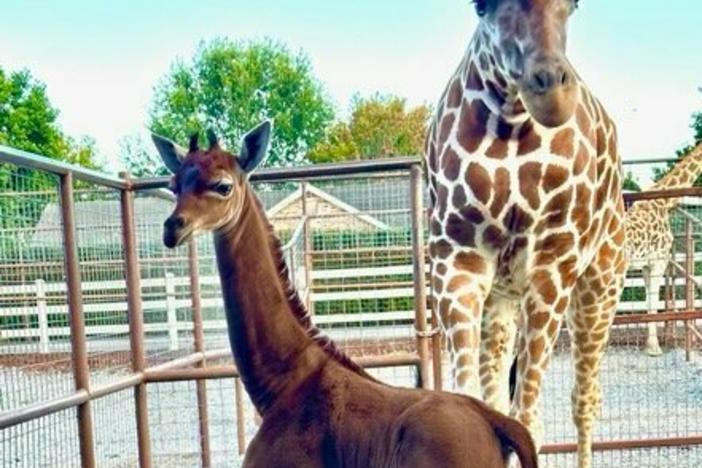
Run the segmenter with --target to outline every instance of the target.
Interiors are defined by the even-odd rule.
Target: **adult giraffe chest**
[[[458,75],[449,87],[434,124],[434,144],[429,147],[430,186],[435,208],[431,219],[432,249],[450,252],[461,246],[476,248],[489,258],[494,259],[496,292],[517,296],[526,281],[526,273],[535,266],[563,262],[568,277],[575,278],[589,265],[600,245],[614,210],[612,206],[620,195],[616,155],[610,155],[609,147],[614,148],[614,128],[603,124],[604,112],[583,86],[580,90],[580,100],[573,118],[561,127],[548,129],[533,121],[515,96],[512,103],[494,97],[500,94],[489,81],[473,77],[471,65],[465,79]],[[512,111],[508,117],[499,111],[506,108]]]

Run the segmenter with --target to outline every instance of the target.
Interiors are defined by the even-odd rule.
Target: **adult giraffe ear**
[[[272,131],[272,120],[266,120],[250,131],[243,137],[241,150],[238,158],[240,166],[247,174],[251,173],[260,165],[267,155]]]
[[[152,139],[166,167],[174,174],[180,169],[183,161],[188,153],[186,149],[181,147],[172,141],[159,135],[152,133]]]

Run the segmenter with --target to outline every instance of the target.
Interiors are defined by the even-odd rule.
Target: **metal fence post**
[[[39,335],[39,353],[49,353],[49,343],[50,339],[49,337],[48,320],[47,305],[45,288],[45,283],[43,279],[37,279],[35,282],[37,311]]]
[[[423,220],[424,216],[422,182],[422,170],[420,164],[413,164],[410,171],[410,190],[413,258],[413,276],[415,308],[415,326],[417,341],[417,349],[420,361],[420,375],[423,388],[430,388],[429,376],[428,343],[431,332],[427,333],[426,306],[426,280],[424,246],[424,239]]]
[[[179,339],[176,304],[175,283],[175,278],[172,272],[165,272],[165,279],[167,324],[170,346],[169,344],[170,351],[175,351],[179,349]]]
[[[125,273],[127,292],[129,329],[133,373],[143,372],[145,365],[143,313],[142,306],[140,269],[138,259],[134,211],[134,197],[133,192],[126,190],[121,190],[121,209],[123,242],[125,259]],[[152,463],[151,454],[146,383],[142,382],[134,387],[139,465],[142,468],[150,468]]]
[[[686,297],[686,311],[694,311],[694,303],[695,287],[694,283],[695,267],[694,257],[695,253],[693,233],[693,227],[692,220],[687,217],[685,227],[686,253],[686,264],[685,268],[686,274]],[[690,328],[695,321],[686,321],[684,329],[685,333],[685,350],[686,360],[689,362],[692,356],[692,349],[693,337]]]
[[[304,181],[301,186],[302,214],[304,221],[303,228],[304,248],[303,246],[304,271],[305,285],[306,289],[305,302],[310,315],[314,315],[314,304],[312,300],[312,254],[313,244],[311,235],[312,233],[307,202],[308,182]]]
[[[62,229],[65,256],[64,260],[67,289],[67,295],[71,336],[72,362],[76,389],[90,392],[90,378],[85,329],[85,320],[82,299],[79,257],[76,237],[72,173],[68,172],[60,177],[60,199],[63,230]],[[96,465],[93,435],[93,426],[91,404],[90,399],[77,407],[80,446],[81,464],[83,468],[94,468]]]
[[[193,333],[193,343],[195,352],[204,352],[204,334],[202,313],[199,268],[196,242],[192,237],[188,243],[188,261],[190,281],[190,290],[192,309]],[[200,444],[201,452],[201,462],[203,467],[207,467],[211,466],[211,455],[210,444],[207,389],[205,380],[196,380],[196,391],[199,419]],[[196,367],[205,367],[205,359],[197,363]]]

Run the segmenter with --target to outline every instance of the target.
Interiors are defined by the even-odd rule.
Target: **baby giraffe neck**
[[[292,386],[298,385],[313,373],[317,372],[328,359],[290,312],[286,294],[279,280],[275,262],[270,249],[270,234],[250,188],[246,187],[240,215],[236,221],[236,227],[229,229],[225,228],[215,233],[215,248],[223,295],[231,349],[238,369],[248,393],[257,409],[262,414],[275,403],[278,397]]]

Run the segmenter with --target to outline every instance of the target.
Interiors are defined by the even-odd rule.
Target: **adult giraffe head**
[[[508,85],[516,87],[531,115],[541,124],[548,127],[560,126],[573,116],[577,100],[576,74],[566,56],[567,24],[569,18],[578,6],[578,0],[475,0],[476,8],[487,33],[485,47],[490,47],[497,66],[509,82]]]
[[[211,130],[207,132],[209,146],[206,150],[199,147],[197,133],[191,137],[188,149],[182,148],[170,140],[154,134],[152,138],[165,164],[173,174],[170,187],[176,197],[176,205],[174,211],[164,224],[163,240],[165,245],[170,248],[180,245],[199,232],[208,231],[215,231],[226,228],[235,228],[240,214],[244,198],[243,194],[248,176],[265,158],[270,140],[272,125],[270,121],[265,121],[244,136],[240,153],[236,156],[222,149],[215,134]]]

